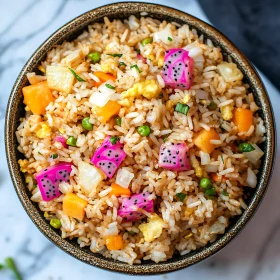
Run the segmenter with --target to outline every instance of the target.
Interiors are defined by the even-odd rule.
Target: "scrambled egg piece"
[[[182,103],[186,104],[187,103],[188,103],[190,99],[190,95],[188,94],[186,94],[182,101]]]
[[[162,67],[164,64],[164,54],[161,54],[158,59],[158,67]]]
[[[28,165],[29,163],[27,159],[21,160],[22,159],[18,160],[18,162],[20,166],[20,171],[25,173],[26,172],[27,172]]]
[[[143,223],[138,227],[141,232],[143,233],[145,241],[147,242],[151,242],[162,234],[162,230],[165,223],[157,214],[153,214],[152,216],[148,218],[148,223]]]
[[[187,235],[183,238],[188,239],[194,235],[191,233]]]
[[[186,209],[184,213],[186,217],[188,217],[192,215],[194,211],[194,208],[190,208],[186,207]]]
[[[166,103],[166,107],[168,111],[173,111],[174,107],[178,102],[179,101],[173,100],[168,100]]]
[[[232,119],[233,117],[233,105],[231,104],[224,106],[220,108],[221,113],[224,120],[228,121]]]
[[[41,138],[42,139],[43,139],[51,135],[51,128],[46,124],[42,124],[41,129],[39,129],[36,133],[37,137]]]
[[[60,133],[64,134],[65,132],[66,131],[62,128],[59,128]]]
[[[146,80],[142,82],[138,82],[133,85],[133,87],[122,93],[122,96],[125,98],[138,98],[142,96],[148,99],[157,98],[159,95],[161,91],[161,87],[160,86],[156,80]]]
[[[101,67],[102,71],[106,73],[110,73],[114,75],[116,75],[116,72],[115,67],[117,67],[117,64],[115,60],[113,59],[107,59],[106,62],[101,61]]]

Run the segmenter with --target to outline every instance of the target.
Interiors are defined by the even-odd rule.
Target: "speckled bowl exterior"
[[[253,215],[258,207],[268,186],[273,167],[275,151],[275,128],[272,108],[265,88],[259,76],[254,68],[242,53],[223,35],[211,26],[192,16],[175,9],[155,4],[122,2],[101,7],[90,11],[80,16],[63,26],[45,41],[30,58],[22,70],[16,81],[9,100],[6,115],[5,137],[7,160],[12,180],[19,198],[25,210],[38,228],[45,236],[60,248],[77,259],[94,266],[113,271],[136,275],[151,275],[164,273],[182,269],[199,262],[215,254],[230,242],[244,227]],[[260,171],[258,175],[258,184],[256,188],[246,191],[245,199],[248,207],[241,215],[232,220],[225,233],[218,238],[215,242],[184,256],[175,255],[171,260],[157,264],[150,261],[145,261],[140,265],[130,265],[106,258],[97,253],[93,253],[87,248],[80,248],[76,241],[61,238],[59,230],[51,228],[36,204],[30,200],[30,195],[25,186],[24,177],[21,173],[17,161],[24,156],[17,151],[17,143],[15,132],[20,122],[19,118],[25,116],[22,92],[22,88],[28,84],[26,72],[37,72],[37,68],[41,61],[45,59],[46,55],[55,45],[60,44],[65,40],[72,40],[84,30],[90,24],[97,21],[101,22],[104,17],[123,19],[131,15],[140,16],[141,12],[146,12],[151,17],[161,20],[173,21],[182,24],[188,24],[197,30],[199,34],[204,34],[205,38],[211,39],[215,45],[221,47],[225,60],[229,54],[241,70],[254,95],[257,104],[260,108],[259,114],[263,118],[267,133],[267,139],[262,147],[265,153]]]

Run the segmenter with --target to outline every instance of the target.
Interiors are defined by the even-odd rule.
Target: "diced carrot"
[[[75,218],[81,221],[84,219],[85,213],[85,207],[87,206],[88,202],[75,194],[71,193],[67,193],[63,199],[63,212],[67,215],[71,217]]]
[[[223,176],[218,176],[217,173],[210,173],[210,176],[213,181],[216,182],[220,181],[225,182],[226,180],[227,179]]]
[[[113,235],[115,236],[106,236],[105,239],[105,243],[107,247],[108,250],[121,250],[123,247],[123,241],[122,236],[118,235]]]
[[[45,114],[46,108],[50,102],[54,101],[55,100],[50,89],[49,89],[48,85],[46,81],[44,81],[36,84],[24,87],[23,87],[22,91],[24,96],[24,104],[25,104],[29,107],[33,114],[41,115]]]
[[[209,154],[215,149],[215,145],[210,142],[212,140],[220,140],[220,138],[218,134],[215,130],[215,129],[212,128],[208,131],[204,129],[199,132],[195,137],[194,140],[194,144],[202,151]]]
[[[116,79],[116,77],[114,75],[106,73],[100,71],[96,71],[95,73],[94,71],[94,75],[100,79],[100,81],[105,82],[109,80],[115,81]]]
[[[243,108],[238,108],[234,110],[233,121],[236,126],[237,126],[238,133],[243,132],[247,132],[253,123],[253,113],[251,110]]]
[[[131,194],[130,189],[121,187],[121,186],[115,183],[112,183],[111,186],[112,187],[112,191],[109,193],[112,195],[116,195],[114,196],[118,197],[122,195],[130,196]]]
[[[116,101],[110,101],[112,100],[108,101],[104,107],[95,107],[95,113],[99,116],[101,117],[101,122],[104,124],[111,119],[111,117],[118,114],[121,108],[121,104],[120,106]]]
[[[116,79],[116,77],[114,75],[106,73],[100,71],[96,71],[95,73],[94,71],[94,75],[99,78],[100,82],[95,82],[95,86],[98,87],[103,83],[108,81],[109,80],[115,81]]]

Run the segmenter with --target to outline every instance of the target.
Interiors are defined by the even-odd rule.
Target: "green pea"
[[[122,121],[120,117],[118,115],[115,119],[116,124],[119,126],[121,126]]]
[[[111,144],[113,144],[113,145],[117,143],[119,140],[119,138],[115,136],[111,136],[110,139]]]
[[[200,181],[200,187],[203,189],[209,189],[207,188],[211,187],[211,180],[208,178],[202,178]]]
[[[146,137],[150,135],[151,131],[149,126],[145,125],[138,127],[137,130],[140,135],[144,137]]]
[[[87,117],[83,119],[82,122],[82,127],[87,130],[89,131],[93,130],[93,126],[90,122],[90,118],[88,117]]]
[[[88,55],[87,57],[94,63],[98,63],[100,61],[101,57],[101,53],[97,52],[93,52],[89,54]]]
[[[217,104],[215,102],[211,101],[211,103],[206,107],[211,111],[213,111],[217,109]]]
[[[141,43],[143,47],[144,46],[148,44],[151,44],[153,42],[153,38],[149,37],[144,39],[143,39]]]
[[[214,187],[211,187],[207,189],[204,191],[205,194],[211,196],[215,195],[216,191]]]
[[[55,228],[58,229],[61,227],[61,221],[60,220],[56,218],[52,218],[50,221],[50,225]]]
[[[241,143],[240,145],[239,143],[238,149],[242,152],[250,152],[256,149],[249,143]]]
[[[77,139],[75,137],[71,136],[67,139],[67,142],[66,140],[67,145],[72,146],[76,146]]]

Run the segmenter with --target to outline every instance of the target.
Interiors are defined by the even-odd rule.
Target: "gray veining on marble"
[[[25,280],[51,280],[94,279],[101,278],[105,280],[134,279],[138,278],[112,273],[91,267],[76,260],[54,246],[42,235],[32,223],[22,208],[11,183],[5,159],[4,144],[4,115],[7,101],[14,82],[20,70],[28,58],[44,40],[62,25],[77,16],[101,4],[107,4],[113,1],[75,0],[14,0],[6,1],[0,0],[0,16],[1,20],[0,29],[0,157],[1,161],[0,168],[0,263],[7,256],[13,256],[16,260]],[[279,189],[280,175],[278,171],[280,164],[280,157],[278,152],[274,175],[271,181],[271,185],[263,202],[257,213],[242,233],[223,250],[213,257],[193,267],[171,274],[152,277],[156,280],[163,279],[173,280],[177,279],[218,280],[224,279],[231,280],[280,280],[280,216],[279,205],[280,193]],[[198,4],[193,0],[184,0],[162,1],[156,0],[152,2],[173,6],[192,14],[206,21],[208,21]],[[262,74],[273,105],[277,123],[280,124],[280,95]],[[12,275],[8,272],[0,271],[0,280],[13,280]],[[278,148],[280,136],[278,131]]]

